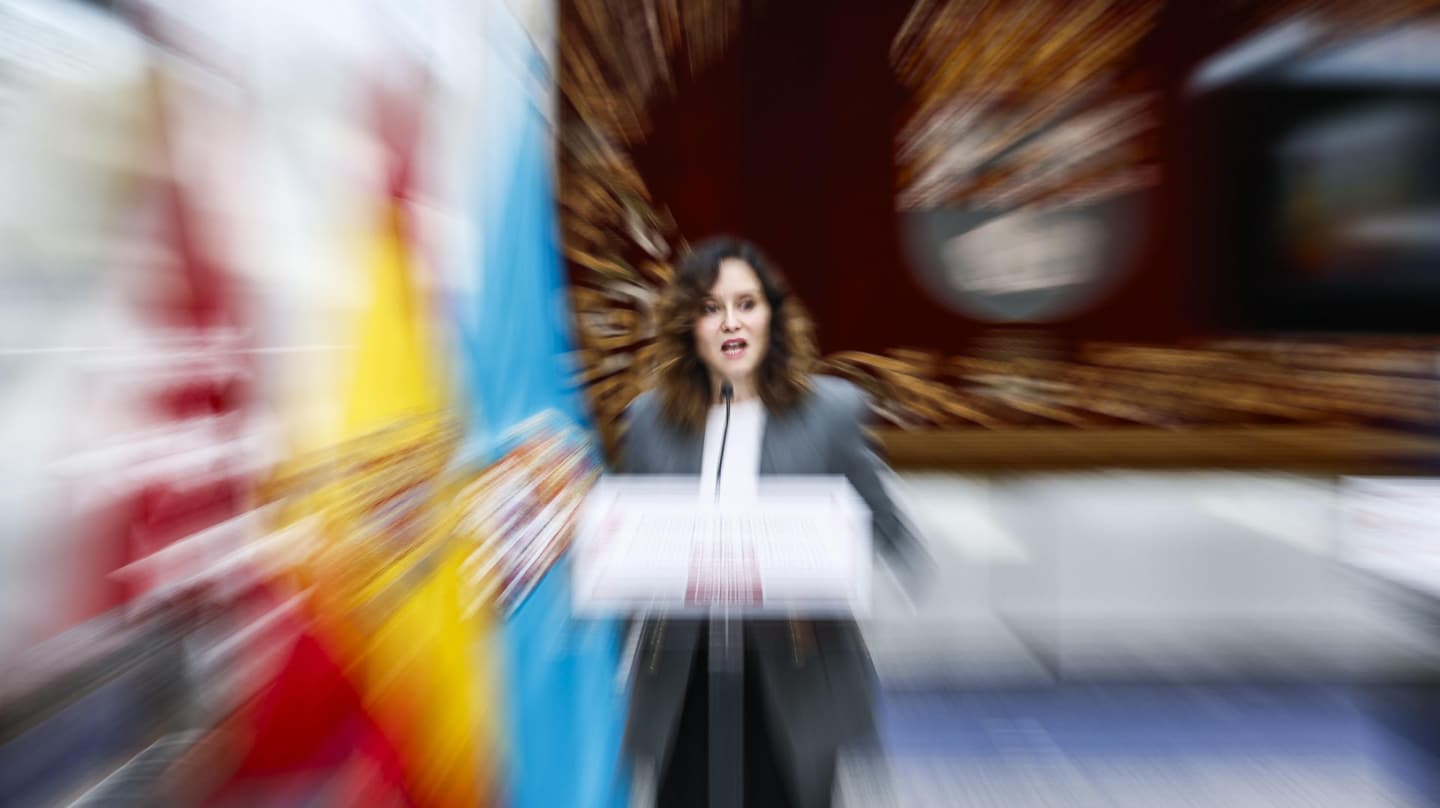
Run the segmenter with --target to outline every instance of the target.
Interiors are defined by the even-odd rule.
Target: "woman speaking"
[[[841,379],[812,375],[816,354],[810,321],[774,266],[752,244],[732,237],[702,241],[682,263],[658,306],[657,378],[654,388],[639,395],[627,411],[618,471],[627,474],[699,475],[703,489],[718,486],[720,492],[753,491],[761,474],[844,475],[870,508],[876,544],[893,555],[908,558],[917,546],[881,482],[882,463],[869,447],[862,426],[869,410],[862,391]],[[744,798],[746,806],[824,806],[830,803],[837,758],[843,748],[867,744],[875,736],[870,701],[874,671],[854,621],[752,620],[744,626]],[[638,776],[653,783],[659,805],[702,806],[708,802],[707,636],[704,621],[661,616],[644,621],[637,644],[626,746]]]

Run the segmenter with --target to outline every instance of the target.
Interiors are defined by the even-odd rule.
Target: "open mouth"
[[[724,342],[721,347],[722,354],[727,358],[738,358],[744,356],[748,343],[745,339],[731,339]]]

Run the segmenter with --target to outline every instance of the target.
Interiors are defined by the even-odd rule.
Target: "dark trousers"
[[[702,629],[689,678],[676,738],[669,763],[659,780],[657,805],[663,808],[702,808],[708,804],[708,740],[709,718],[708,629]],[[743,695],[744,705],[743,795],[746,808],[791,808],[795,804],[776,757],[764,709],[757,664],[751,642],[745,648]]]

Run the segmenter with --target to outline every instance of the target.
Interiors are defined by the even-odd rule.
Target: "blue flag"
[[[563,276],[551,166],[552,135],[534,88],[545,86],[541,56],[513,18],[502,12],[489,32],[506,68],[486,78],[485,127],[476,228],[480,243],[478,272],[473,291],[452,300],[469,397],[466,454],[474,463],[489,464],[525,437],[529,426],[546,421],[589,427],[569,366],[571,316]],[[505,715],[511,751],[508,801],[517,808],[622,808],[628,802],[628,784],[621,749],[626,700],[616,681],[621,629],[615,621],[575,620],[570,613],[568,563],[563,557],[504,620]]]

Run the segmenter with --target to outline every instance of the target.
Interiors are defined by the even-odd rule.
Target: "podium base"
[[[744,629],[741,619],[725,613],[710,617],[708,637],[708,712],[709,808],[741,808],[744,801]]]

